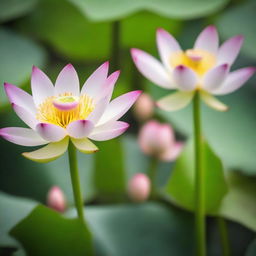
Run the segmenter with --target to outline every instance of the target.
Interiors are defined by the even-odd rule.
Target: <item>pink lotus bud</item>
[[[47,197],[47,205],[51,208],[59,212],[64,212],[66,208],[66,200],[62,190],[58,187],[57,186],[53,186],[49,191]]]
[[[142,173],[137,173],[139,174],[134,175],[129,182],[128,187],[128,193],[131,199],[135,201],[136,202],[141,202],[147,200],[148,196],[149,198],[150,190],[150,180],[147,175],[146,175]]]
[[[138,120],[142,120],[143,121],[148,119],[152,117],[154,110],[154,103],[152,99],[148,94],[144,93],[143,93],[136,102],[134,106],[134,111],[135,115]]]
[[[171,161],[175,160],[181,151],[183,146],[183,143],[175,141],[175,136],[172,127],[168,124],[162,124],[153,120],[146,123],[141,129],[139,133],[139,145],[142,151],[147,155],[153,156],[163,161]]]

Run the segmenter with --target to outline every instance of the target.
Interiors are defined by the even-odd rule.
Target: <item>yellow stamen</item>
[[[85,120],[94,109],[95,105],[92,98],[86,95],[83,95],[79,97],[75,97],[70,93],[66,93],[62,95],[58,97],[54,96],[46,98],[44,102],[39,105],[36,117],[39,120],[37,121],[54,124],[66,128],[68,124],[74,121],[79,120]],[[54,106],[53,102],[56,101],[65,103],[73,102],[77,100],[78,102],[77,106],[69,110],[63,110],[59,109]]]
[[[199,75],[203,75],[204,74],[211,68],[216,64],[216,57],[212,54],[211,53],[204,50],[198,50],[190,49],[184,52],[180,51],[172,54],[170,61],[171,66],[174,67],[181,65],[183,65],[192,69]]]

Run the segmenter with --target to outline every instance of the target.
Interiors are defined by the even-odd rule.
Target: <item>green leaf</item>
[[[194,157],[194,145],[191,140],[188,144],[180,156],[177,160],[175,166],[168,183],[166,186],[165,191],[169,196],[171,201],[185,208],[190,210],[194,210],[194,205],[195,200],[194,198],[195,185]],[[205,174],[204,181],[205,205],[205,209],[206,213],[216,212],[224,196],[227,192],[227,185],[224,178],[223,167],[221,161],[218,157],[212,150],[207,142],[203,140],[202,148],[203,154],[202,152],[203,167]]]
[[[0,57],[0,83],[1,85],[5,82],[11,83],[20,86],[26,82],[29,78],[31,73],[32,67],[34,65],[41,67],[45,63],[46,59],[46,54],[44,50],[39,46],[32,41],[9,30],[2,28],[0,30]],[[3,85],[0,88],[0,98],[1,106],[7,104],[7,98],[4,92]]]
[[[98,193],[102,198],[107,197],[111,197],[111,200],[120,199],[124,194],[126,189],[125,182],[125,175],[124,162],[123,149],[121,141],[119,138],[111,140],[102,142],[98,142],[97,145],[100,150],[95,154],[95,159],[94,182],[95,188]]]
[[[256,3],[254,0],[249,1],[243,1],[239,4],[228,9],[224,12],[218,18],[216,22],[220,31],[221,36],[226,39],[235,35],[240,34],[244,34],[245,38],[244,44],[241,51],[251,58],[256,58],[255,43],[256,43],[255,24],[254,26],[255,21],[255,17]]]
[[[119,20],[130,15],[139,11],[147,10],[156,14],[170,18],[181,19],[189,19],[208,16],[208,15],[216,12],[220,9],[224,7],[228,0],[219,0],[209,1],[195,0],[191,1],[179,0],[140,0],[142,1],[132,0],[128,1],[122,0],[107,0],[103,1],[99,0],[68,0],[73,3],[87,16],[94,21],[108,21]]]
[[[16,241],[11,237],[8,234],[11,228],[13,227],[20,221],[30,213],[32,209],[36,206],[36,202],[28,199],[11,196],[7,194],[1,192],[0,195],[0,203],[1,207],[0,212],[0,246],[3,247],[17,247],[18,245]]]
[[[30,15],[25,18],[19,27],[26,32],[29,33],[46,42],[58,53],[63,55],[68,59],[78,60],[77,61],[86,59],[89,60],[102,60],[109,56],[110,42],[110,24],[106,23],[91,23],[71,4],[66,1],[58,0],[53,1],[49,0],[40,1],[37,9]]]
[[[223,102],[230,107],[229,111],[222,113],[211,109],[202,104],[202,119],[203,133],[207,139],[212,148],[221,158],[225,167],[228,169],[238,169],[249,175],[255,174],[256,158],[255,159],[256,149],[256,138],[255,134],[256,126],[256,115],[255,92],[252,85],[249,84],[238,91],[232,94],[218,98]],[[175,112],[166,112],[158,110],[159,114],[174,125],[176,129],[190,137],[193,131],[192,126],[192,105],[182,110]],[[153,90],[157,90],[156,85]]]
[[[20,242],[28,255],[45,256],[45,255],[52,256],[60,255],[64,256],[68,256],[72,255],[77,256],[93,255],[92,237],[87,227],[83,225],[79,219],[69,219],[65,218],[58,213],[44,206],[39,205],[24,219],[11,230],[10,234]]]
[[[256,232],[256,206],[255,202],[256,194],[256,178],[251,177],[247,177],[235,172],[230,172],[228,176],[228,180],[229,192],[224,198],[220,207],[219,212],[220,215],[231,220],[239,223]]]
[[[163,256],[176,255],[190,255],[194,248],[194,242],[193,238],[194,234],[194,221],[192,215],[171,206],[167,206],[157,203],[146,203],[144,204],[105,206],[96,206],[86,207],[85,213],[95,239],[96,250],[98,255],[124,256],[139,255],[159,255]],[[69,216],[75,216],[75,211],[73,210],[68,213]]]
[[[256,254],[256,238],[250,245],[247,251],[245,256],[255,256]]]
[[[23,1],[17,0],[0,0],[0,6],[1,4],[0,13],[0,23],[8,21],[14,19],[18,18],[25,15],[29,12],[32,11],[38,2],[38,0],[21,0]]]

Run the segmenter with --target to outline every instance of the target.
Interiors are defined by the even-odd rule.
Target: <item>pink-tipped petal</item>
[[[97,146],[87,138],[79,139],[71,138],[71,140],[76,148],[81,152],[84,153],[89,154],[97,152],[99,150]]]
[[[173,146],[168,148],[165,152],[162,153],[164,154],[159,155],[160,160],[165,161],[167,162],[177,160],[175,159],[179,156],[183,149],[184,145],[184,143],[180,142],[176,142]]]
[[[36,119],[35,115],[34,115],[26,109],[20,106],[15,104],[16,103],[12,103],[12,106],[14,110],[21,120],[30,127],[30,128],[35,129],[35,128],[38,123],[37,119]]]
[[[112,96],[113,90],[116,82],[120,74],[120,71],[115,71],[117,72],[112,73],[106,80],[104,85],[102,93],[103,97],[107,97],[108,98],[108,102],[109,102]]]
[[[219,49],[218,54],[217,60],[218,64],[229,63],[227,64],[232,65],[238,55],[244,40],[244,37],[240,35],[233,37],[224,42]]]
[[[194,49],[199,49],[208,51],[214,54],[216,54],[218,49],[219,40],[218,35],[218,33],[215,26],[211,25],[207,27],[199,34],[199,35],[196,40],[194,47]]]
[[[98,103],[97,101],[95,108],[88,117],[87,120],[91,121],[95,125],[96,125],[102,116],[105,111],[107,107],[109,102],[108,97],[106,97],[102,98]]]
[[[175,68],[173,71],[173,79],[176,86],[178,88],[181,90],[186,91],[191,91],[195,89],[197,81],[197,78],[195,72],[191,69],[182,65],[180,65],[176,67]]]
[[[116,98],[112,101],[110,103],[107,107],[105,111],[97,124],[98,126],[104,124],[108,122],[117,120],[125,114],[131,107],[137,99],[141,93],[141,91],[134,91],[127,93],[120,96]]]
[[[157,43],[158,51],[160,55],[162,61],[167,69],[170,68],[170,57],[174,51],[175,52],[181,51],[180,45],[179,44],[173,36],[163,29],[158,29],[157,32]]]
[[[109,66],[109,62],[108,61],[104,63],[98,68],[94,72],[86,81],[83,86],[81,91],[81,95],[86,94],[89,96],[94,98],[95,96],[99,95],[104,85],[105,81],[107,78]]]
[[[210,92],[215,90],[216,89],[221,86],[222,82],[224,81],[228,74],[229,70],[229,65],[227,64],[224,64],[217,66],[209,71],[208,71],[203,80],[203,89]]]
[[[94,125],[91,121],[87,120],[78,120],[70,123],[66,128],[69,135],[74,138],[80,139],[85,137],[93,130],[94,126]]]
[[[5,83],[4,86],[5,90],[10,102],[20,106],[32,113],[36,113],[36,108],[33,99],[33,97],[23,90],[11,84],[7,83]]]
[[[190,92],[186,92],[185,91],[181,92],[176,92],[172,94],[166,96],[157,101],[157,103],[156,103],[158,107],[166,111],[176,111],[186,107],[191,101],[194,95],[194,91]]]
[[[33,65],[31,80],[31,88],[34,101],[34,102],[37,106],[41,104],[46,98],[54,95],[54,88],[52,83],[46,74],[38,68],[34,66]]]
[[[69,138],[67,137],[62,140],[58,142],[53,142],[49,144],[44,147],[39,149],[32,152],[26,152],[22,154],[25,157],[30,160],[41,163],[46,163],[55,160],[66,152],[68,146],[69,140]]]
[[[249,67],[247,68],[243,68],[235,71],[229,74],[225,81],[222,85],[221,87],[211,93],[218,95],[222,95],[234,92],[235,91],[241,87],[254,73],[256,70],[254,67]]]
[[[48,141],[55,142],[62,140],[67,134],[65,129],[59,126],[53,124],[47,123],[39,123],[36,127],[36,131],[39,133],[42,138]]]
[[[216,98],[210,94],[206,92],[202,91],[200,92],[201,98],[204,102],[206,104],[210,107],[218,111],[224,112],[228,110],[228,106],[227,106]]]
[[[103,125],[96,127],[93,131],[88,137],[93,140],[100,141],[104,141],[112,139],[122,134],[128,129],[129,125],[130,124],[120,121],[115,121],[113,122],[107,123]]]
[[[24,146],[34,146],[43,145],[48,143],[49,142],[41,138],[38,134],[38,133],[33,130],[28,128],[14,127],[6,127],[8,128],[4,128],[0,129],[0,136],[4,138],[4,139],[16,144]]]
[[[80,91],[79,80],[77,73],[74,67],[70,64],[69,64],[65,66],[59,74],[56,81],[55,86],[55,91],[54,95],[58,96],[63,94],[66,93],[70,93],[75,96],[78,96]]]
[[[131,52],[132,57],[135,64],[139,71],[148,79],[154,83],[164,88],[170,89],[174,87],[171,83],[171,80],[168,73],[160,62],[152,56],[143,51],[142,51],[138,49],[132,49]]]

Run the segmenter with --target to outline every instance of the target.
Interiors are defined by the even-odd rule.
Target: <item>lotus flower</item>
[[[139,145],[144,154],[155,157],[163,161],[172,161],[176,159],[180,153],[183,148],[183,143],[175,141],[175,136],[172,127],[168,124],[162,124],[154,120],[151,120],[144,125],[141,129],[139,133],[138,142],[139,140]]]
[[[154,113],[154,103],[152,98],[147,93],[143,93],[139,98],[134,105],[134,113],[136,118],[140,121],[144,121],[152,117]]]
[[[35,146],[47,144],[45,147],[29,153],[22,153],[27,158],[39,162],[47,162],[55,159],[62,155],[67,149],[70,140],[79,151],[86,153],[92,153],[99,150],[91,140],[100,141],[108,140],[116,137],[125,132],[129,125],[126,122],[118,121],[129,109],[140,95],[141,91],[133,91],[116,98],[110,102],[114,86],[119,76],[119,70],[108,76],[108,61],[97,69],[85,82],[80,93],[79,79],[74,67],[70,64],[64,67],[58,76],[54,87],[48,77],[37,67],[33,67],[31,80],[32,96],[15,86],[7,83],[4,84],[5,90],[15,112],[30,128],[12,127],[4,128],[0,129],[0,135],[5,139],[16,144],[27,146]]]
[[[220,111],[226,111],[228,107],[211,95],[224,95],[233,92],[242,86],[255,72],[255,68],[249,67],[230,72],[230,68],[237,56],[243,43],[243,37],[239,35],[231,38],[225,42],[219,47],[218,33],[215,27],[211,25],[205,28],[199,35],[194,45],[193,49],[189,49],[185,51],[182,50],[178,42],[166,31],[162,29],[157,29],[157,44],[161,62],[145,52],[138,49],[132,49],[131,53],[135,64],[141,73],[147,78],[159,86],[168,89],[173,89],[179,91],[164,97],[157,102],[157,105],[164,110],[171,111],[178,110],[188,105],[198,90],[202,99],[207,105]]]

